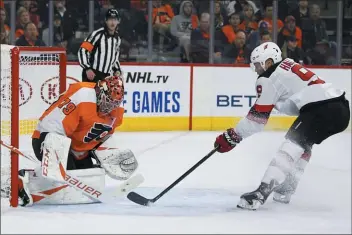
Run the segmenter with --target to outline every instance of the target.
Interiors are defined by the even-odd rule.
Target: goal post
[[[0,99],[1,111],[1,139],[3,142],[21,150],[25,150],[33,155],[31,147],[31,136],[41,115],[60,94],[66,90],[66,52],[64,48],[50,47],[21,47],[1,44],[1,78],[0,87],[1,95]],[[5,184],[9,184],[10,200],[10,204],[13,208],[18,206],[18,171],[20,168],[22,159],[15,153],[1,145],[1,190]],[[24,163],[22,167],[27,167]]]

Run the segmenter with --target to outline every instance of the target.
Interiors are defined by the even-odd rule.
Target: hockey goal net
[[[1,93],[0,97],[1,113],[1,143],[0,147],[1,155],[1,193],[3,197],[5,193],[10,197],[10,206],[17,207],[18,203],[18,169],[29,167],[30,164],[26,158],[20,156],[3,145],[4,144],[10,145],[29,155],[34,156],[32,149],[31,136],[35,128],[42,113],[58,98],[59,94],[65,91],[66,87],[66,53],[64,49],[51,47],[19,47],[7,45],[1,45],[1,77],[0,88]],[[6,185],[6,192],[3,190]]]

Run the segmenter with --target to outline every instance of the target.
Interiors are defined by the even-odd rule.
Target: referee
[[[117,76],[122,73],[118,59],[119,55],[119,50],[121,39],[118,37],[117,30],[121,19],[117,10],[115,9],[109,9],[106,14],[105,19],[105,23],[104,27],[94,31],[83,41],[78,52],[78,57],[80,65],[83,69],[82,76],[82,82],[96,82],[103,79],[108,76],[113,75]]]

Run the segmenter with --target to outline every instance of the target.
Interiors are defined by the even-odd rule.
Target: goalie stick
[[[103,202],[105,197],[103,196],[105,195],[109,195],[109,194],[101,192],[97,193],[96,191],[87,190],[86,192],[85,188],[90,188],[94,189],[94,187],[90,187],[87,183],[87,187],[81,188],[77,187],[77,182],[76,184],[72,183],[69,179],[74,179],[85,184],[85,183],[75,177],[74,177],[70,175],[65,172],[66,176],[64,181],[61,182],[69,185],[82,193],[93,200],[99,202]],[[125,181],[120,185],[115,188],[114,191],[111,196],[119,196],[123,195],[137,187],[144,182],[144,177],[140,174],[136,174]],[[38,159],[34,158],[31,156],[26,155],[23,153],[18,149],[12,146],[5,143],[1,140],[0,144],[23,157],[24,157],[34,162],[38,163],[39,161]],[[92,192],[87,192],[87,191],[91,191]]]
[[[209,158],[217,151],[218,147],[218,146],[212,150],[192,167],[175,181],[160,193],[154,198],[152,199],[148,199],[144,197],[137,193],[133,192],[128,193],[127,198],[137,204],[145,206],[149,206],[154,203],[158,200],[165,194],[180,182],[198,167]]]

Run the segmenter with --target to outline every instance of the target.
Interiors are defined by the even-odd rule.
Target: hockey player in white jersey
[[[230,151],[244,139],[257,132],[262,131],[269,118],[271,112],[274,108],[282,113],[293,116],[298,116],[288,131],[283,142],[275,156],[269,165],[261,181],[260,185],[255,191],[243,194],[237,206],[243,209],[255,210],[264,204],[270,194],[274,191],[274,201],[289,203],[291,196],[295,191],[298,183],[311,156],[313,144],[319,144],[330,136],[343,131],[347,128],[350,120],[350,113],[349,102],[345,99],[345,91],[334,88],[332,84],[322,80],[318,75],[289,58],[282,60],[280,48],[274,42],[267,42],[255,48],[251,55],[251,68],[259,75],[256,82],[257,100],[246,117],[242,118],[236,127],[229,129],[217,137],[214,145],[219,146],[218,151],[222,153]]]

